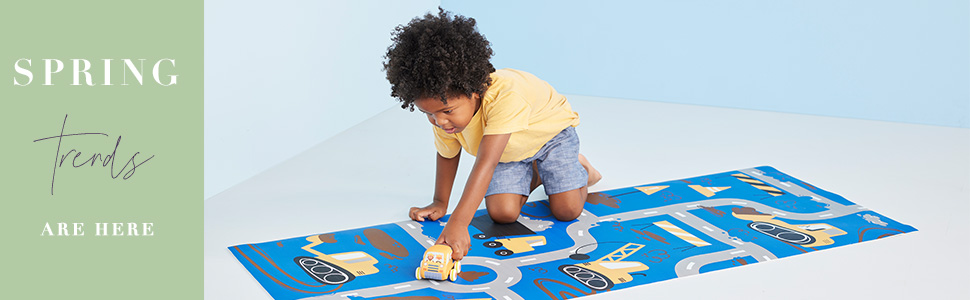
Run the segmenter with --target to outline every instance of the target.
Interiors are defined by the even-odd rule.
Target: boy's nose
[[[442,127],[448,124],[450,122],[445,118],[435,118],[435,123],[440,127]]]

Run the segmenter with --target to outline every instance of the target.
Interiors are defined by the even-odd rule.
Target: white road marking
[[[655,214],[658,212],[656,211],[647,211],[649,212],[644,212],[645,215]]]
[[[744,202],[733,201],[730,203],[742,205],[746,205],[748,203]]]
[[[435,280],[427,280],[430,281],[432,284],[437,285],[441,285]]]
[[[771,260],[769,257],[765,256],[762,257],[767,261]]]
[[[731,240],[732,242],[737,244],[740,245],[744,245],[744,243],[736,240]]]
[[[679,212],[675,212],[675,214],[681,217],[686,217],[685,215]]]
[[[600,222],[605,222],[615,220],[612,218],[608,218],[604,219],[601,219]]]
[[[834,215],[830,213],[828,214],[819,215],[819,217],[824,217],[822,218],[827,217]]]
[[[787,187],[791,187],[791,185],[789,183],[785,182],[778,182],[781,184]]]
[[[691,270],[692,268],[695,264],[695,262],[690,262],[686,267],[687,270]]]
[[[434,245],[435,243],[435,242],[430,240],[426,240],[427,243],[431,245]]]
[[[694,208],[699,206],[699,204],[690,204],[692,205],[688,205],[685,207],[690,208]]]
[[[702,226],[702,228],[711,232],[715,231],[714,230],[706,226]]]
[[[409,223],[405,224],[412,229],[416,229],[417,228],[413,225]]]
[[[578,236],[583,236],[583,231],[581,230],[578,231]]]
[[[772,211],[772,213],[778,215],[782,216],[786,216],[787,214],[775,211]]]
[[[490,264],[498,266],[499,264],[500,266],[500,263],[488,260],[485,260],[485,262]]]
[[[745,252],[745,250],[738,250],[740,251],[736,251],[729,253],[733,255],[734,255]]]
[[[510,277],[504,282],[507,283],[511,283],[514,279],[514,277]]]
[[[339,296],[343,297],[356,296],[359,294],[357,293],[348,293],[346,294],[342,294]]]
[[[867,208],[860,206],[857,208],[860,210],[864,210]]]
[[[527,259],[523,259],[519,261],[524,263],[526,263],[524,262],[533,261],[537,259],[535,258],[531,258]]]
[[[581,216],[586,216],[586,214],[585,213],[581,213]],[[507,297],[507,296],[506,295],[506,297]]]
[[[401,285],[403,286],[398,286],[394,287],[394,289],[398,289],[410,287],[412,285]]]
[[[474,288],[471,290],[477,290],[475,291],[482,290],[486,290],[491,288],[489,287],[481,287],[479,288]]]
[[[512,300],[513,299],[508,296],[503,296],[504,299],[508,300]]]

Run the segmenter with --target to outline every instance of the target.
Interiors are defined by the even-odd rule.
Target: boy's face
[[[433,125],[442,129],[447,133],[452,134],[461,132],[465,129],[480,106],[479,96],[473,93],[472,97],[461,95],[447,98],[447,104],[443,103],[439,98],[422,98],[415,100],[414,105],[427,116],[429,121]]]

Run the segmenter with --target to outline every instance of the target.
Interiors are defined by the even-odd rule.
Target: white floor
[[[583,152],[605,177],[591,192],[767,165],[916,228],[920,231],[875,241],[590,296],[582,299],[624,299],[647,296],[656,299],[816,299],[820,297],[839,299],[965,299],[970,297],[970,146],[970,129],[965,129],[720,108],[569,95],[573,107],[583,120],[579,128]],[[429,126],[424,116],[394,107],[275,167],[205,201],[205,295],[207,299],[271,299],[226,247],[406,220],[408,207],[428,204],[433,190],[435,154]],[[474,158],[465,153],[452,200],[453,209]]]

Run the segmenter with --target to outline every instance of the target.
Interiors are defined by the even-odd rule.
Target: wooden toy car
[[[423,279],[448,280],[456,281],[458,273],[460,273],[460,261],[453,261],[451,257],[452,252],[452,248],[446,245],[438,244],[427,249],[423,257],[421,264],[416,270],[416,279]]]

